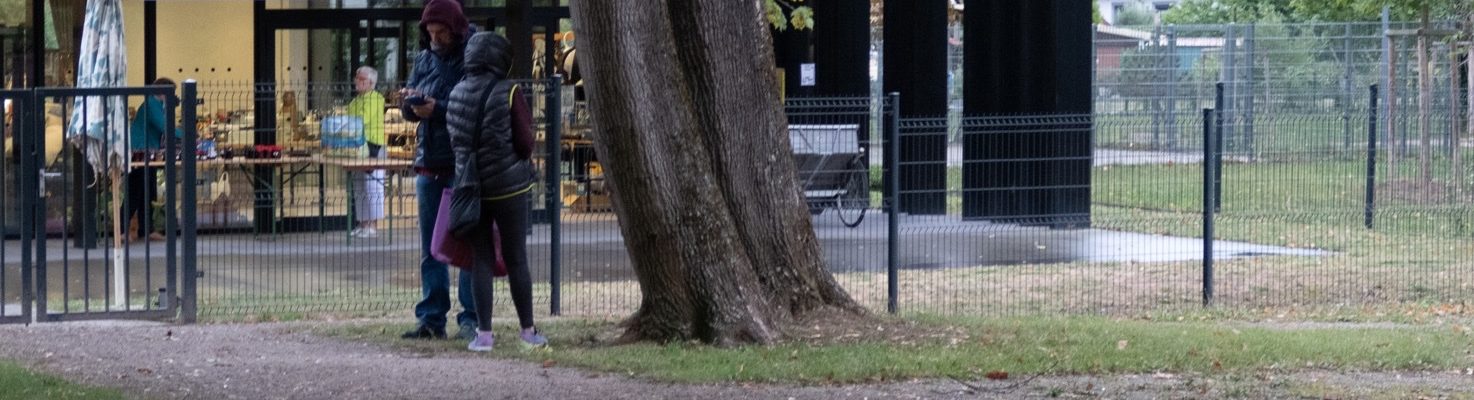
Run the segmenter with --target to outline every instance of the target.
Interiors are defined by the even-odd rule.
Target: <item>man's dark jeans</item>
[[[415,314],[420,324],[436,329],[444,329],[446,322],[446,316],[450,309],[449,288],[449,272],[447,264],[434,259],[430,254],[431,240],[443,190],[450,187],[452,180],[449,176],[432,177],[421,175],[416,180],[421,245],[422,249],[420,267],[422,290],[422,297],[415,307]],[[465,273],[458,273],[458,299],[463,309],[457,316],[457,324],[464,326],[475,326],[477,321],[471,287],[471,277]]]

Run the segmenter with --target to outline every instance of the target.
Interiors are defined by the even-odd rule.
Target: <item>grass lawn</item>
[[[96,388],[74,384],[53,376],[37,373],[9,362],[0,361],[0,395],[0,400],[21,399],[119,399],[124,397],[117,390]]]
[[[852,383],[947,377],[980,381],[988,373],[1004,372],[1013,376],[1176,372],[1225,373],[1308,370],[1355,371],[1396,370],[1442,370],[1467,366],[1474,343],[1467,327],[1442,325],[1280,325],[1254,324],[1204,317],[1171,322],[1093,317],[1037,317],[987,319],[922,317],[907,321],[895,319],[802,332],[790,343],[722,349],[691,343],[609,345],[613,322],[565,319],[543,322],[552,350],[523,352],[513,344],[513,326],[498,326],[499,347],[490,356],[526,360],[546,366],[556,365],[675,382]],[[463,341],[403,341],[396,337],[403,325],[380,323],[309,328],[322,335],[402,347],[429,353],[465,353]]]

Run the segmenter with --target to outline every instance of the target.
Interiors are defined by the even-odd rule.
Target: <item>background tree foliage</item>
[[[1183,25],[1204,24],[1248,23],[1260,21],[1262,10],[1273,10],[1281,15],[1287,15],[1291,9],[1289,0],[1185,0],[1178,3],[1162,13],[1162,22],[1166,24],[1179,24]]]
[[[1307,21],[1366,21],[1379,20],[1383,4],[1389,6],[1390,18],[1394,21],[1415,21],[1421,18],[1421,7],[1426,4],[1429,9],[1430,18],[1435,20],[1459,18],[1474,9],[1468,0],[1290,0],[1291,6],[1298,18]]]
[[[29,14],[26,0],[0,0],[0,26],[19,26],[25,23]]]
[[[1266,12],[1271,10],[1282,18],[1283,23],[1310,22],[1375,21],[1380,20],[1381,9],[1385,5],[1389,6],[1392,21],[1413,21],[1420,18],[1421,7],[1425,4],[1429,6],[1430,16],[1434,20],[1464,18],[1474,7],[1469,0],[1184,0],[1162,14],[1162,22],[1173,24],[1213,24],[1262,22]]]
[[[805,0],[764,0],[764,18],[771,26],[779,31],[786,31],[790,26],[796,30],[813,29],[814,22],[812,9],[804,4]]]
[[[1255,28],[1256,38],[1273,38],[1254,41],[1256,56],[1250,68],[1251,79],[1256,82],[1265,82],[1272,78],[1275,84],[1263,85],[1261,96],[1269,103],[1291,107],[1306,106],[1300,102],[1282,101],[1285,96],[1297,93],[1335,92],[1340,72],[1338,61],[1334,59],[1334,52],[1324,51],[1331,47],[1323,36],[1313,31],[1313,27],[1287,25],[1287,18],[1276,8],[1264,3],[1257,11],[1260,17]],[[1275,106],[1260,111],[1264,113],[1273,113]]]
[[[1151,25],[1155,23],[1156,10],[1151,4],[1144,0],[1128,1],[1116,15],[1115,22],[1115,26],[1142,26]]]
[[[1175,71],[1165,67],[1165,63],[1161,58],[1171,56],[1166,52],[1168,48],[1160,46],[1148,46],[1143,48],[1126,50],[1121,53],[1118,81],[1114,88],[1117,94],[1125,98],[1145,98],[1157,93],[1158,88],[1164,84],[1170,82]]]

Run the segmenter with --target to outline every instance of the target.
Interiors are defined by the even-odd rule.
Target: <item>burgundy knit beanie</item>
[[[423,32],[426,25],[432,23],[439,23],[443,24],[463,40],[469,37],[469,23],[463,12],[460,2],[456,0],[429,0],[425,4],[419,26]]]

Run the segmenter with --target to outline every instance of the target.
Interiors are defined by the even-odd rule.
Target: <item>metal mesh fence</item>
[[[870,309],[933,314],[990,315],[1073,313],[1128,314],[1197,309],[1211,287],[1213,304],[1245,310],[1459,303],[1470,299],[1474,248],[1474,165],[1460,86],[1461,61],[1432,45],[1421,97],[1413,39],[1384,36],[1381,23],[1161,27],[1150,31],[1098,29],[1095,113],[1087,115],[935,116],[895,118],[893,104],[866,98],[789,99],[785,108],[799,178],[827,266],[849,293]],[[421,230],[417,175],[402,164],[386,168],[382,200],[358,193],[363,168],[322,155],[320,122],[337,114],[354,96],[348,83],[261,85],[212,81],[201,85],[200,134],[213,142],[215,156],[198,164],[200,311],[207,316],[281,317],[301,313],[408,314],[420,294]],[[534,161],[541,173],[532,201],[529,256],[537,312],[615,319],[636,310],[641,297],[593,140],[595,135],[572,87],[523,81],[538,129]],[[387,155],[392,159],[413,155],[415,125],[386,113]],[[377,201],[385,210],[376,237],[354,237],[356,205]],[[15,243],[7,238],[0,275],[0,300],[9,305],[16,296]],[[498,282],[496,316],[512,315],[504,282]],[[0,155],[8,192],[15,178]],[[10,221],[12,208],[0,203],[0,221]],[[1389,24],[1386,29],[1411,29],[1411,24]]]
[[[1240,304],[1284,306],[1327,304],[1442,303],[1466,300],[1471,293],[1468,261],[1470,231],[1465,223],[1471,216],[1467,163],[1468,147],[1449,145],[1449,141],[1417,143],[1370,141],[1371,111],[1364,106],[1353,113],[1361,117],[1351,140],[1345,139],[1336,116],[1309,116],[1255,119],[1254,124],[1267,145],[1252,154],[1225,154],[1223,162],[1220,237],[1320,251],[1320,256],[1245,263],[1225,271],[1221,292],[1224,300]],[[1235,125],[1241,128],[1248,122],[1229,118],[1224,131]],[[1446,126],[1451,122],[1446,114],[1432,121]]]
[[[949,145],[947,160],[933,163],[946,166],[945,213],[902,214],[899,219],[900,265],[900,309],[906,312],[976,315],[999,315],[1033,313],[1113,313],[1174,308],[1194,304],[1200,284],[1195,275],[1199,241],[1186,237],[1162,237],[1166,227],[1188,227],[1194,222],[1171,216],[1144,214],[1120,198],[1125,194],[1158,191],[1177,186],[1176,178],[1195,176],[1191,156],[1175,158],[1138,151],[1088,152],[1092,124],[1090,115],[1018,115],[963,118],[961,141]],[[901,119],[900,141],[945,135],[945,120],[938,118]],[[1157,162],[1175,163],[1171,176],[1152,177],[1118,168]],[[902,163],[900,180],[908,178],[908,163]],[[905,200],[908,189],[899,191]]]
[[[258,85],[215,82],[200,85],[206,117],[199,127],[203,137],[213,139],[218,158],[200,163],[199,189],[200,312],[207,316],[278,318],[308,313],[407,314],[420,296],[422,241],[420,215],[434,214],[435,209],[421,208],[417,192],[422,178],[408,166],[414,153],[416,124],[400,116],[393,93],[387,95],[385,157],[394,161],[377,177],[367,177],[355,157],[330,157],[322,146],[322,121],[343,114],[354,93],[348,83]],[[540,177],[530,200],[534,223],[529,234],[529,263],[535,283],[535,302],[546,306],[550,301],[551,230],[545,177]],[[544,81],[517,82],[533,111],[538,145],[534,151],[534,163],[541,167],[548,158],[547,127],[548,87]],[[375,234],[356,233],[365,206],[381,211]],[[504,281],[499,281],[496,315],[509,315],[512,311]],[[256,104],[275,104],[274,130],[254,113]],[[280,155],[253,154],[262,141],[279,146]],[[450,271],[452,303],[459,297],[457,268]],[[361,190],[366,185],[382,185],[382,193]],[[536,310],[546,315],[549,307],[541,306]]]
[[[1456,302],[1469,297],[1468,263],[1460,260],[1469,252],[1468,146],[1462,84],[1466,64],[1444,40],[1430,38],[1420,50],[1413,23],[1341,23],[1155,27],[1144,30],[1099,27],[1096,38],[1096,158],[1094,211],[1129,211],[1154,217],[1190,219],[1201,212],[1203,178],[1181,173],[1184,165],[1201,164],[1204,134],[1198,109],[1216,108],[1214,132],[1222,162],[1216,175],[1217,241],[1264,244],[1309,256],[1283,256],[1261,251],[1224,252],[1219,244],[1215,302],[1237,306],[1270,307]],[[1159,162],[1105,167],[1099,164],[1113,154],[1149,154]],[[1163,227],[1162,233],[1202,236],[1203,228],[1177,224]],[[1115,226],[1100,212],[1095,213],[1096,226]],[[1437,22],[1433,30],[1452,28],[1453,23]],[[1143,185],[1168,182],[1159,190]],[[1380,85],[1380,93],[1368,93],[1372,84]]]
[[[1373,115],[1365,99],[1346,114],[1257,115],[1252,122],[1256,146],[1237,146],[1229,132],[1248,132],[1249,120],[1225,116],[1208,127],[1224,134],[1220,179],[1204,179],[1204,114],[1177,111],[1171,148],[1092,146],[1089,154],[1070,153],[1071,146],[1108,136],[1147,138],[1158,124],[1151,119],[1101,115],[1043,115],[963,118],[961,139],[948,144],[946,161],[899,163],[901,182],[921,164],[946,171],[945,187],[898,190],[898,195],[942,195],[945,213],[900,213],[891,232],[885,189],[886,120],[869,99],[794,99],[789,102],[790,135],[812,217],[828,265],[840,283],[867,307],[883,311],[888,301],[889,241],[894,240],[899,312],[980,315],[1159,312],[1199,307],[1204,292],[1204,182],[1221,180],[1212,256],[1215,263],[1215,304],[1239,307],[1333,306],[1467,298],[1467,244],[1468,192],[1461,190],[1452,150],[1434,146],[1432,170],[1444,183],[1437,189],[1410,187],[1396,176],[1417,176],[1416,142],[1403,162],[1389,162],[1387,144],[1376,150],[1374,229],[1365,228],[1368,131]],[[348,238],[345,225],[323,228],[324,220],[283,225],[278,232],[255,231],[254,223],[201,236],[202,313],[223,315],[321,312],[402,313],[418,298],[419,248],[413,177],[388,188],[390,209],[379,239]],[[625,316],[639,305],[639,292],[582,110],[562,107],[564,127],[557,143],[560,190],[556,216],[536,216],[529,243],[538,314],[548,314],[556,286],[562,314],[604,318]],[[309,217],[320,209],[341,216],[351,195],[330,170],[321,177],[326,190],[307,184],[297,195]],[[899,141],[946,142],[946,117],[899,119]],[[1061,204],[1060,196],[1086,195],[1086,208],[1045,206],[999,217],[987,214],[999,202]],[[546,87],[528,84],[540,125],[546,120]],[[1005,136],[1013,139],[1014,153],[990,153],[967,143],[996,144]],[[499,287],[497,315],[510,315],[504,287]],[[269,207],[292,210],[289,191]],[[539,161],[550,162],[547,146],[540,146]],[[1088,181],[1065,179],[1072,174],[1090,176]],[[1439,201],[1417,190],[1437,190]],[[997,174],[1014,174],[1013,180],[997,181]],[[253,195],[253,208],[268,207]]]

